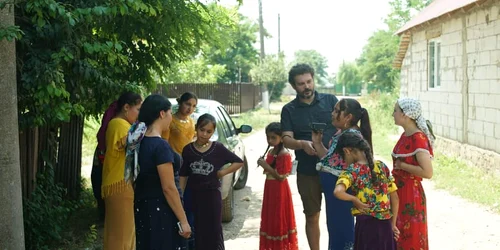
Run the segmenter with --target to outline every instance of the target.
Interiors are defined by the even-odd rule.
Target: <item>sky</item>
[[[337,71],[340,64],[344,61],[354,61],[361,53],[363,47],[372,33],[379,29],[385,29],[383,21],[390,11],[389,0],[262,0],[264,22],[264,26],[273,37],[265,39],[265,53],[270,55],[278,52],[278,12],[280,16],[281,50],[285,52],[287,60],[293,60],[294,51],[314,49],[327,58],[329,67],[327,72],[330,74]],[[243,4],[240,8],[240,13],[258,22],[259,15],[258,6],[258,0],[243,0]],[[232,6],[236,4],[237,0],[220,0],[221,5]]]

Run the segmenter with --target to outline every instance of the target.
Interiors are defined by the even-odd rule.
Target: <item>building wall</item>
[[[417,98],[421,100],[426,118],[432,122],[436,134],[442,137],[500,153],[500,1],[490,1],[483,5],[475,7],[464,13],[457,13],[425,27],[412,32],[412,39],[401,68],[401,95]],[[437,37],[441,42],[440,70],[441,80],[441,87],[429,89],[427,76],[428,64],[428,40]]]

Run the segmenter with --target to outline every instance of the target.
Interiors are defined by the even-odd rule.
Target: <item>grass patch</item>
[[[494,176],[479,168],[470,167],[463,162],[455,158],[449,157],[440,153],[436,153],[433,168],[434,172],[432,180],[436,187],[441,189],[445,189],[452,194],[489,207],[496,213],[500,213],[500,203],[498,198],[498,194],[500,191],[500,178]],[[473,188],[470,187],[473,183]]]
[[[479,168],[469,166],[458,159],[444,155],[435,148],[435,159],[433,162],[433,170],[434,174],[431,180],[435,185],[436,188],[447,190],[452,194],[474,202],[488,206],[495,212],[500,213],[500,203],[497,195],[500,191],[500,177],[489,174],[485,171]],[[394,123],[392,116],[394,105],[397,99],[397,94],[375,94],[361,98],[360,101],[370,114],[371,123],[373,134],[374,154],[380,157],[387,161],[391,161],[391,152],[399,137],[398,128]],[[474,180],[474,188],[471,188],[470,183],[464,180]],[[385,162],[389,165],[393,162]]]
[[[56,248],[58,249],[102,249],[102,231],[101,233],[103,224],[98,222],[97,204],[93,196],[93,192],[91,188],[89,188],[87,183],[85,183],[80,198],[80,202],[81,206],[74,212],[72,214],[68,220],[70,224],[66,233],[65,231],[63,243]]]

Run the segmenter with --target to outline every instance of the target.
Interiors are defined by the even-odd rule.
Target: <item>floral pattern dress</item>
[[[397,169],[399,170],[393,170],[393,175],[398,188],[399,204],[399,213],[397,219],[397,226],[401,233],[397,245],[397,250],[410,250],[414,249],[423,250],[428,250],[428,234],[426,200],[425,193],[421,183],[422,178],[414,175],[406,171]],[[419,165],[416,156],[417,152],[427,152],[432,159],[433,155],[432,148],[428,138],[423,132],[418,132],[408,136],[403,133],[393,150],[392,155],[394,166],[397,158],[403,162],[415,166]]]
[[[367,214],[380,220],[385,220],[393,218],[390,208],[390,199],[389,194],[397,190],[397,187],[394,182],[394,178],[390,174],[388,167],[382,161],[375,161],[373,173],[374,172],[378,181],[374,184],[372,181],[372,172],[368,165],[356,163],[349,166],[339,177],[336,185],[343,184],[345,185],[346,189],[351,187],[354,195],[362,202],[368,204],[370,208]],[[355,207],[353,207],[351,211],[354,216],[364,214]]]

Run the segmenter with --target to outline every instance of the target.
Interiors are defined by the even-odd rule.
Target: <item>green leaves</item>
[[[322,85],[325,83],[320,80],[328,77],[328,73],[325,71],[328,67],[328,63],[327,59],[316,50],[299,50],[294,53],[294,61],[292,66],[298,63],[304,63],[308,64],[314,68],[316,74],[315,79],[318,84]]]
[[[19,77],[18,88],[20,119],[21,128],[56,124],[68,120],[71,115],[95,115],[100,113],[125,90],[133,90],[138,92],[154,87],[158,81],[163,80],[172,64],[194,57],[200,50],[202,46],[216,47],[228,44],[223,32],[213,32],[214,27],[231,27],[231,16],[221,14],[224,10],[216,6],[210,8],[198,1],[173,0],[169,1],[154,0],[150,1],[137,0],[117,1],[93,0],[85,1],[34,0],[16,3],[16,26],[0,28],[0,39],[18,39],[17,54]],[[225,73],[224,67],[215,65],[208,70],[207,77],[212,79]]]
[[[368,85],[368,90],[377,90],[387,92],[392,91],[399,83],[399,70],[392,68],[392,63],[399,47],[399,37],[393,34],[412,18],[412,14],[417,13],[427,6],[433,0],[391,0],[389,3],[391,7],[391,11],[386,19],[384,20],[387,25],[386,29],[374,32],[364,47],[361,55],[357,62],[360,69],[361,76]]]
[[[21,39],[21,38],[24,33],[20,28],[19,26],[10,26],[8,27],[0,27],[0,41],[4,39],[5,39],[8,41],[12,41],[15,39]]]
[[[339,68],[337,75],[338,84],[340,84],[346,86],[346,91],[349,93],[360,93],[362,86],[362,81],[360,73],[357,65],[353,62],[350,62],[346,63],[342,63],[342,64]]]

